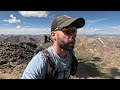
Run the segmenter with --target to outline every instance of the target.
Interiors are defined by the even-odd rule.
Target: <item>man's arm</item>
[[[38,54],[34,56],[25,69],[23,74],[21,78],[22,79],[44,79],[46,74],[46,62],[45,58],[43,54],[39,52]]]

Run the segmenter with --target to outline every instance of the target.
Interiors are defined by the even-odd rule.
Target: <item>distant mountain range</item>
[[[46,44],[44,44],[45,37],[43,36],[45,35],[2,35],[4,34],[0,35],[0,72],[9,73],[15,73],[16,71],[16,67],[20,66],[19,67],[20,69],[18,72],[18,77],[16,78],[20,77],[21,73],[19,71],[23,72],[23,71],[25,67],[35,54],[41,50],[45,47],[47,47],[51,45],[50,43]],[[92,62],[96,65],[102,68],[106,68],[107,72],[109,72],[108,68],[109,69],[111,69],[115,67],[115,68],[120,69],[119,67],[120,59],[120,36],[118,35],[78,35],[76,39],[75,49],[75,54],[80,62],[83,59],[87,61],[92,61],[93,59],[100,60],[99,62]]]

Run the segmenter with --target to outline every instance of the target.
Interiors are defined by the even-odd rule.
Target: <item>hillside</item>
[[[76,76],[70,78],[83,79],[107,79],[111,78],[115,79],[120,78],[120,36],[99,35],[93,36],[88,36],[80,35],[82,36],[78,36],[76,41],[75,48],[74,50],[79,61],[78,71],[77,72]],[[0,38],[0,78],[4,79],[8,79],[13,78],[13,79],[18,78],[20,78],[22,74],[24,69],[28,63],[32,58],[35,54],[43,49],[43,46],[49,46],[49,44],[44,44],[44,36],[36,35],[1,35]]]
[[[91,37],[87,36],[82,36],[84,37],[80,37],[77,39],[75,51],[76,52],[76,56],[77,56],[80,62],[84,62],[85,63],[81,63],[80,66],[81,68],[78,69],[80,75],[81,73],[81,77],[83,77],[88,78],[92,76],[93,77],[111,78],[120,78],[120,46],[119,48],[120,44],[120,36],[95,36]],[[87,76],[83,75],[86,73],[87,73]],[[85,70],[86,67],[86,71],[82,71]],[[88,74],[92,73],[91,74],[91,75]]]

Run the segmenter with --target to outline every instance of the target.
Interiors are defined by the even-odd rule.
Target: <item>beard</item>
[[[63,40],[59,38],[58,40],[58,44],[60,48],[66,50],[66,51],[70,51],[74,49],[75,42],[75,38],[73,41],[69,42],[67,42],[67,43],[63,41]]]

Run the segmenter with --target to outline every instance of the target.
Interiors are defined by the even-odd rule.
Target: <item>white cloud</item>
[[[109,19],[111,18],[102,18],[100,19],[93,20],[89,20],[85,21],[88,23],[88,27],[89,26],[98,22],[104,21]]]
[[[23,28],[19,25],[15,28],[19,29]]]
[[[91,20],[87,20],[88,23],[94,23],[102,21],[109,19],[110,18],[100,18],[102,19]]]
[[[17,28],[0,28],[0,34],[7,34],[5,35],[9,34],[22,35],[29,35],[27,34],[31,35],[35,35],[46,34],[50,34],[50,28],[23,28],[22,26],[22,28],[18,30]],[[120,35],[120,29],[115,30],[117,29],[114,30],[110,29],[105,30],[107,29],[98,29],[94,28],[88,29],[82,28],[84,29],[78,30],[78,34],[92,34],[90,35],[97,34],[108,34],[115,35],[113,34]]]
[[[115,26],[110,27],[108,28],[115,29],[120,29],[120,25]]]
[[[6,20],[2,20],[9,23],[20,23],[22,21],[20,19],[16,19],[16,17],[14,17],[11,13],[10,18],[11,19]]]
[[[11,13],[10,18],[16,19],[15,18],[17,17],[14,17]]]
[[[50,16],[47,17],[49,18],[54,18],[56,16],[54,15]]]
[[[18,30],[17,28],[6,28],[4,29],[0,28],[0,34],[9,34],[22,35],[29,35],[27,34],[31,35],[35,35],[46,34],[50,34],[50,28],[23,28],[22,26],[22,28]]]
[[[99,28],[88,28],[90,29],[86,28],[88,29],[82,29],[78,31],[81,32],[97,32],[103,30]]]
[[[97,28],[90,28],[91,31],[99,31],[103,29]]]
[[[18,11],[22,16],[27,17],[48,17],[48,13],[50,12],[44,11]]]
[[[31,26],[25,26],[25,28],[29,28]]]
[[[104,35],[105,32],[106,31],[100,28],[84,28],[80,30],[78,30],[78,34],[102,34],[103,33]],[[106,33],[108,33],[107,30]]]
[[[25,30],[26,28],[30,28],[30,26],[26,26],[22,27],[19,25],[15,28],[18,29]]]

